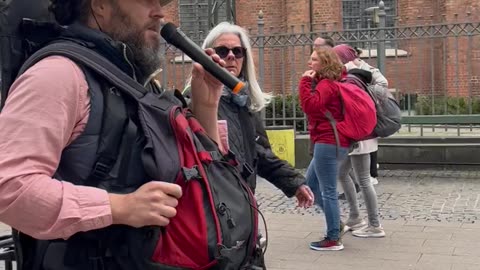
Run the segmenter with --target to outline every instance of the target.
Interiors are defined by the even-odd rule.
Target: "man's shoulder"
[[[37,93],[41,95],[53,95],[59,98],[65,95],[65,98],[77,96],[88,88],[88,84],[81,68],[74,61],[62,56],[50,56],[41,60],[29,68],[22,74],[15,81],[10,90],[11,94],[18,93],[28,94],[26,93],[31,91],[31,94]]]
[[[63,56],[49,56],[39,61],[28,69],[19,77],[19,81],[27,81],[31,83],[37,84],[40,86],[59,88],[57,87],[76,89],[84,88],[87,84],[85,75],[80,66],[70,59]]]
[[[83,74],[83,72],[78,64],[77,64],[72,60],[66,57],[62,56],[49,56],[43,59],[42,59],[35,64],[24,73],[38,72],[45,73],[49,74],[57,79],[62,79],[59,75],[67,75],[73,73],[79,73]]]

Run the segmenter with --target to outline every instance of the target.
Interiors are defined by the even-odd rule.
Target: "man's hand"
[[[298,202],[298,207],[300,207],[307,208],[312,206],[314,202],[314,195],[310,188],[308,186],[304,185],[301,185],[297,190],[295,194],[296,197]]]
[[[143,185],[139,189],[132,193],[126,195],[112,194],[109,195],[112,212],[113,223],[127,225],[134,227],[155,226],[164,226],[168,225],[170,221],[177,213],[175,208],[178,204],[178,200],[182,195],[182,191],[180,185],[157,181],[153,181]]]
[[[219,100],[223,90],[223,84],[209,73],[198,63],[194,63],[192,73],[191,89],[192,101],[194,106],[205,107],[212,107],[217,108]],[[213,49],[206,49],[205,52],[210,56],[212,60],[218,64],[223,67],[225,63],[214,51]]]

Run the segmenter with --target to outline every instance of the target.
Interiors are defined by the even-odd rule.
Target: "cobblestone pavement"
[[[396,170],[392,171],[379,171],[379,184],[375,186],[377,193],[380,216],[381,220],[419,220],[445,222],[454,222],[471,223],[480,222],[480,172],[475,171],[469,172],[457,171],[405,171]],[[258,182],[257,195],[261,211],[268,213],[282,213],[308,215],[318,214],[322,211],[317,208],[303,209],[297,208],[295,198],[288,199],[277,189],[263,179]],[[340,201],[342,213],[348,213],[348,205],[346,201]],[[365,205],[359,194],[360,208],[366,216]]]
[[[258,182],[257,196],[266,220],[268,231],[268,247],[266,258],[268,270],[319,270],[469,270],[480,270],[480,172],[424,171],[380,171],[379,184],[375,186],[379,197],[379,209],[382,224],[385,229],[386,238],[366,239],[354,237],[348,232],[343,238],[345,249],[340,252],[311,251],[308,247],[309,241],[316,241],[324,235],[325,225],[324,217],[320,210],[315,208],[305,210],[296,208],[295,199],[288,199],[280,191],[264,180]],[[346,201],[341,201],[342,214],[348,214]],[[363,215],[367,216],[364,205],[360,198]]]

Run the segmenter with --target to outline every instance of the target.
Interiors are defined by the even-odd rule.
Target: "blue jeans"
[[[348,150],[349,149],[340,147],[338,150],[338,158],[337,156],[336,145],[316,143],[314,147],[314,153],[313,158],[307,170],[306,177],[308,185],[311,189],[315,196],[315,203],[324,211],[327,227],[327,238],[338,241],[340,233],[340,211],[338,202],[337,185],[337,181],[338,169],[343,159],[347,156]]]

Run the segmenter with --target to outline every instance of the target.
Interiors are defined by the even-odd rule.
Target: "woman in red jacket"
[[[325,214],[327,226],[327,234],[323,240],[310,243],[310,248],[316,250],[342,250],[343,246],[340,236],[340,214],[337,193],[337,174],[340,161],[346,157],[350,141],[339,133],[340,146],[337,146],[333,127],[324,114],[330,113],[337,122],[343,120],[342,103],[340,98],[339,81],[343,75],[343,66],[334,51],[330,48],[317,48],[312,54],[308,64],[310,69],[304,73],[300,81],[299,88],[301,106],[308,118],[310,137],[314,146],[314,154],[306,175],[307,181],[315,195],[315,201]],[[311,85],[316,85],[314,89]]]

